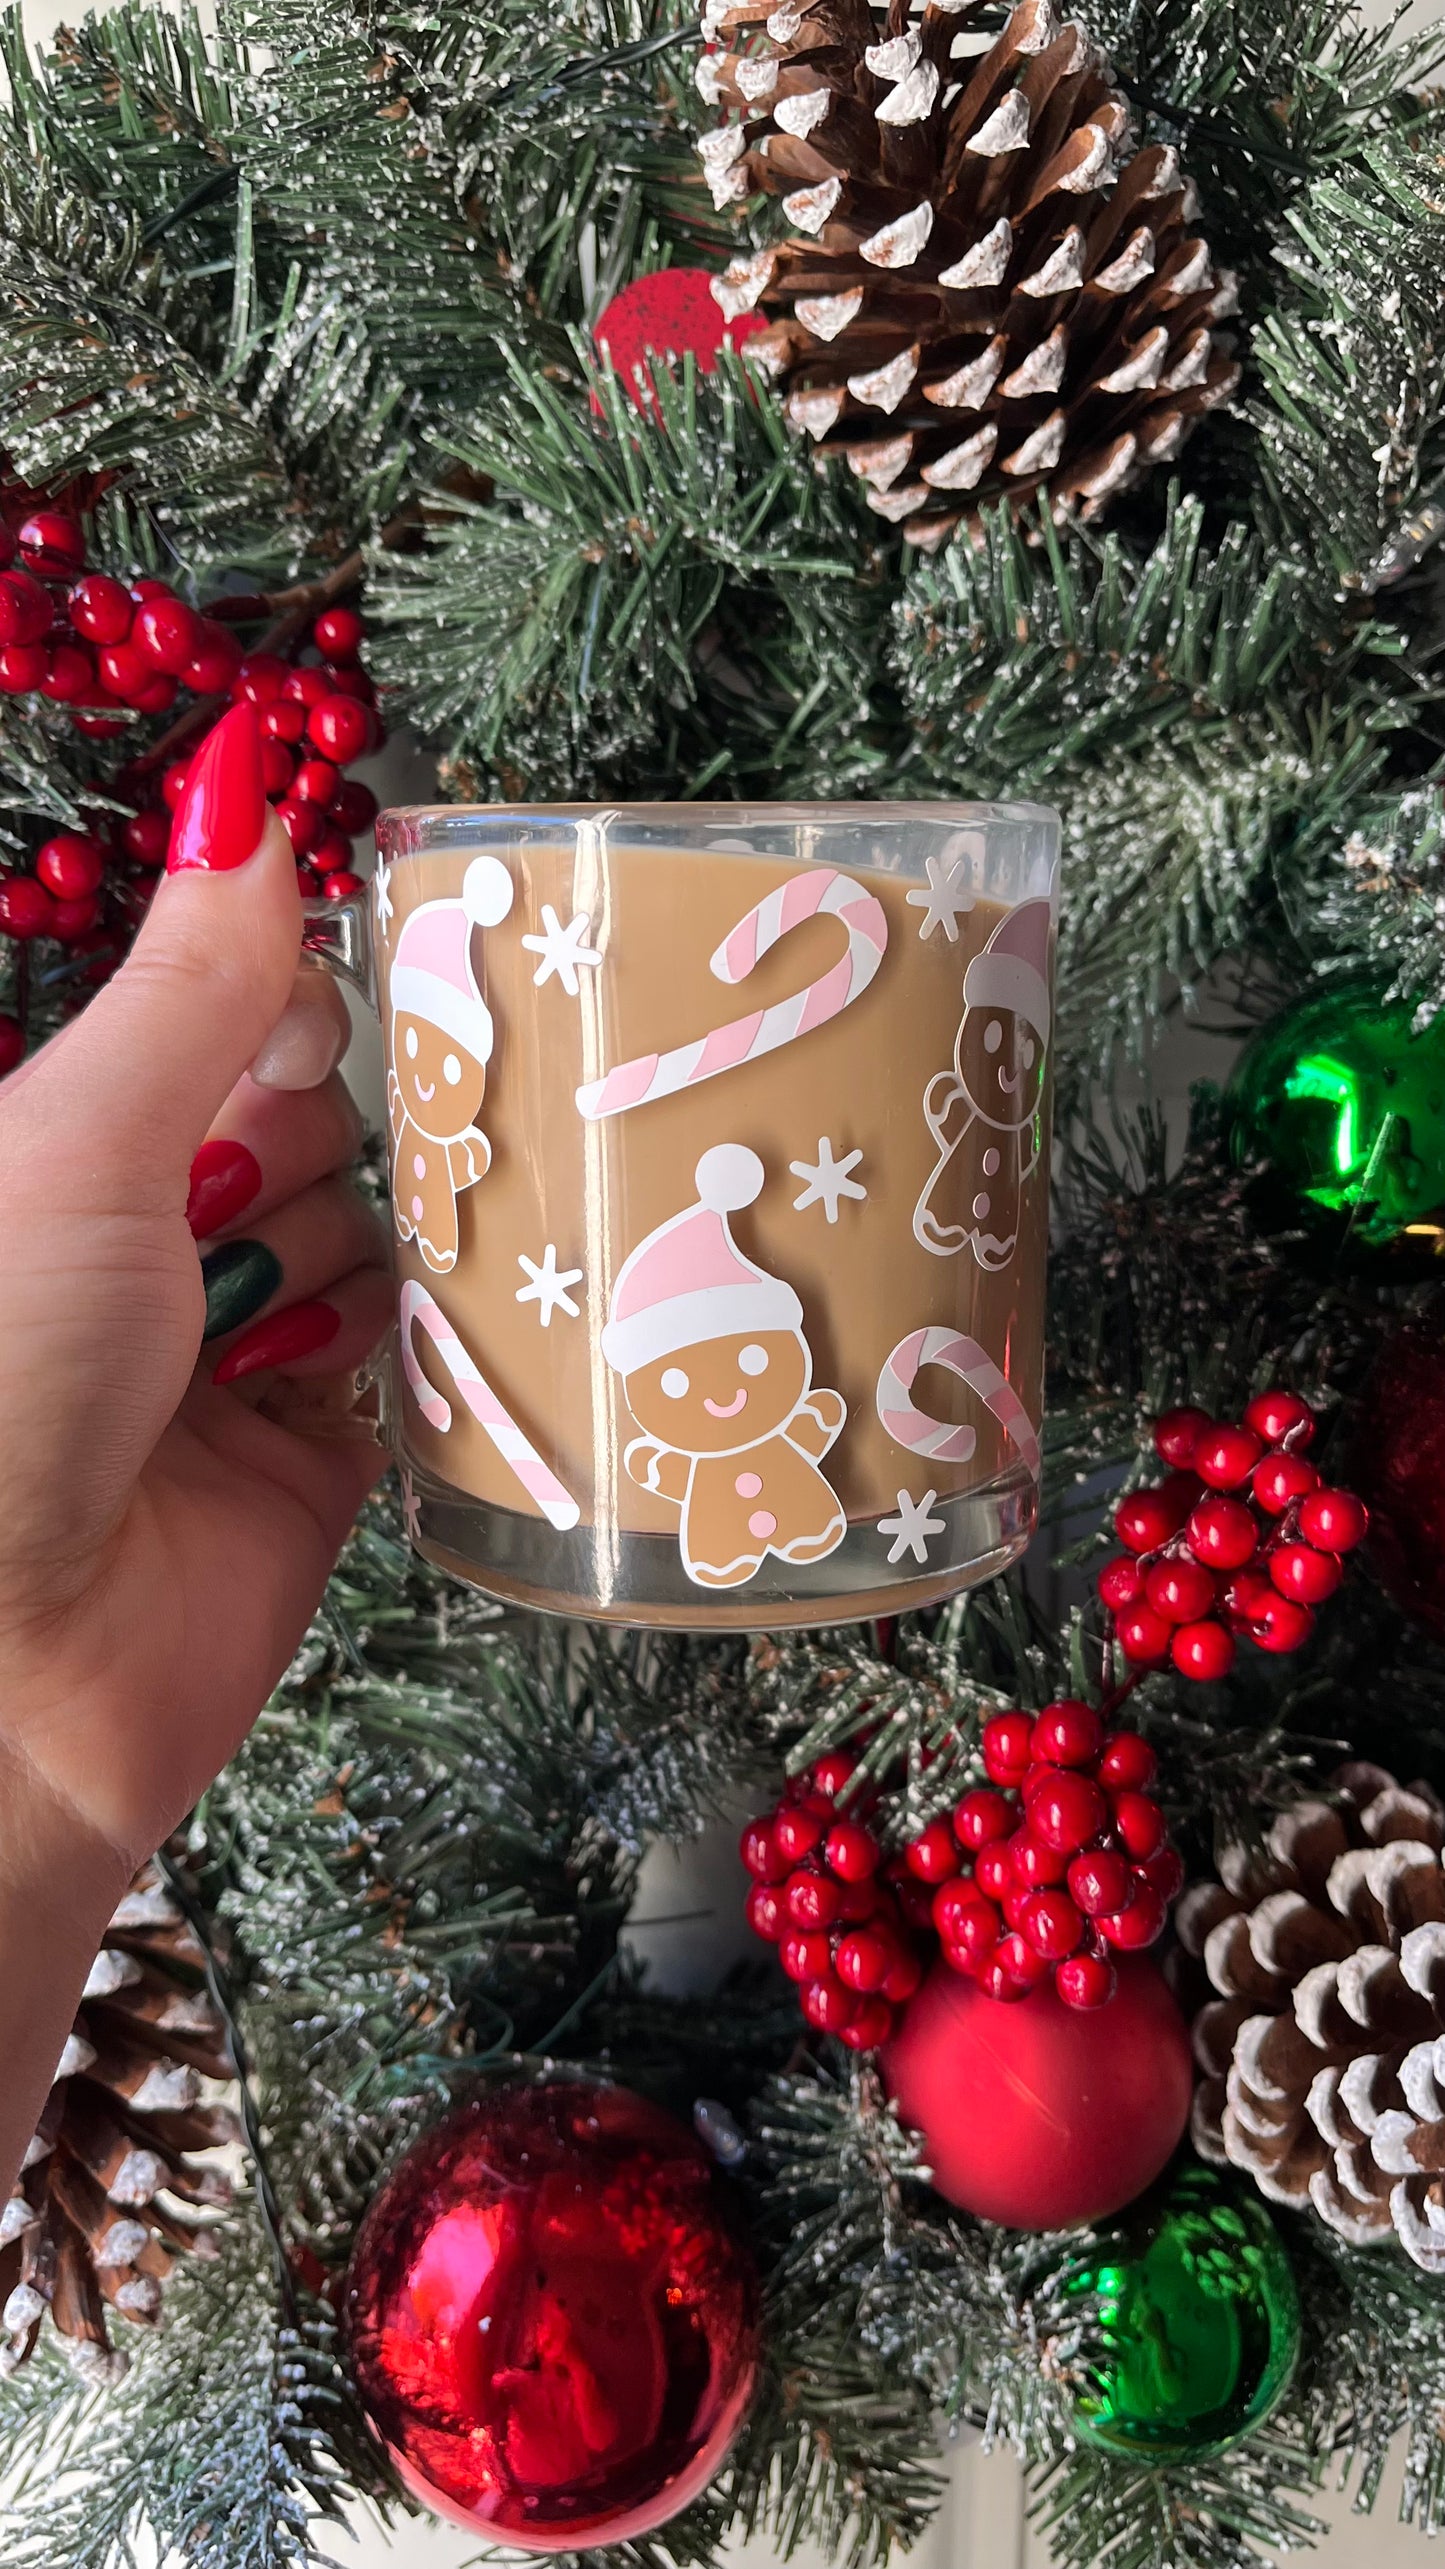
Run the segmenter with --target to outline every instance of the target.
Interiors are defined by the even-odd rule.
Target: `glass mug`
[[[381,1015],[385,1042],[398,1327],[381,1363],[383,1431],[399,1459],[410,1535],[427,1558],[506,1601],[605,1621],[700,1629],[787,1627],[893,1614],[992,1576],[1024,1550],[1037,1517],[1048,1197],[1050,1041],[1058,887],[1058,816],[1032,804],[411,807],[381,815],[375,883],[308,924],[307,947],[361,985]]]

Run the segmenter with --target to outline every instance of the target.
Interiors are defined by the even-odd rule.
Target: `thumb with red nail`
[[[89,1963],[121,1891],[238,1745],[292,1655],[382,1455],[342,1426],[352,1384],[390,1316],[385,1235],[345,1179],[361,1132],[338,1070],[348,1019],[335,986],[300,963],[301,915],[291,842],[265,799],[258,718],[244,702],[217,724],[195,757],[173,825],[167,872],[128,960],[85,1012],[0,1086],[0,1412],[6,1420],[6,1495],[0,1521],[0,2050],[0,2157],[8,2184],[47,2091]]]

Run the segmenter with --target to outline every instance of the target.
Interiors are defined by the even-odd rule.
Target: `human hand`
[[[297,974],[301,920],[292,847],[264,798],[255,712],[236,707],[198,752],[173,836],[171,866],[129,959],[79,1018],[0,1087],[0,1405],[7,1461],[0,1521],[0,1896],[27,1846],[63,1852],[78,1905],[93,1881],[97,1932],[116,1889],[184,1814],[240,1741],[293,1652],[381,1456],[373,1445],[283,1424],[306,1383],[354,1372],[383,1332],[390,1306],[384,1235],[342,1177],[361,1128],[334,1066],[345,1040],[341,997],[318,973]]]

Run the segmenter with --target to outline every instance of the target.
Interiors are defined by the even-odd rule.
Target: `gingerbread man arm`
[[[801,1404],[790,1424],[789,1439],[814,1460],[819,1460],[830,1450],[846,1420],[846,1404],[841,1394],[829,1388],[815,1388]]]
[[[487,1173],[491,1163],[491,1147],[487,1136],[475,1126],[446,1145],[448,1163],[454,1190],[474,1184]]]
[[[399,1146],[406,1117],[397,1076],[393,1069],[387,1069],[387,1094],[388,1116],[394,1144]]]
[[[974,1109],[963,1083],[955,1073],[949,1071],[935,1074],[925,1091],[923,1105],[925,1120],[941,1151],[948,1154],[954,1148],[973,1117]]]
[[[689,1457],[658,1444],[651,1438],[645,1436],[634,1440],[625,1448],[624,1463],[630,1477],[642,1487],[679,1504],[686,1498],[689,1475]]]

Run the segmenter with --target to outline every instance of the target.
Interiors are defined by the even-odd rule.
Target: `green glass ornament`
[[[1080,2440],[1111,2453],[1162,2463],[1202,2458],[1225,2450],[1268,2418],[1286,2391],[1301,2343],[1299,2306],[1291,2265],[1270,2217],[1257,2197],[1199,2162],[1186,2162],[1163,2187],[1144,2199],[1099,2246],[1071,2289],[1095,2302],[1093,2335],[1103,2343],[1091,2362],[1092,2387],[1077,2400],[1072,2421]]]
[[[1296,1004],[1264,1028],[1240,1057],[1226,1096],[1231,1151],[1237,1163],[1261,1163],[1251,1189],[1254,1212],[1266,1230],[1295,1228],[1333,1263],[1386,1268],[1403,1276],[1438,1268],[1445,1255],[1445,1013],[1414,1035],[1409,1004],[1383,1004],[1376,992],[1357,983],[1335,985]]]

